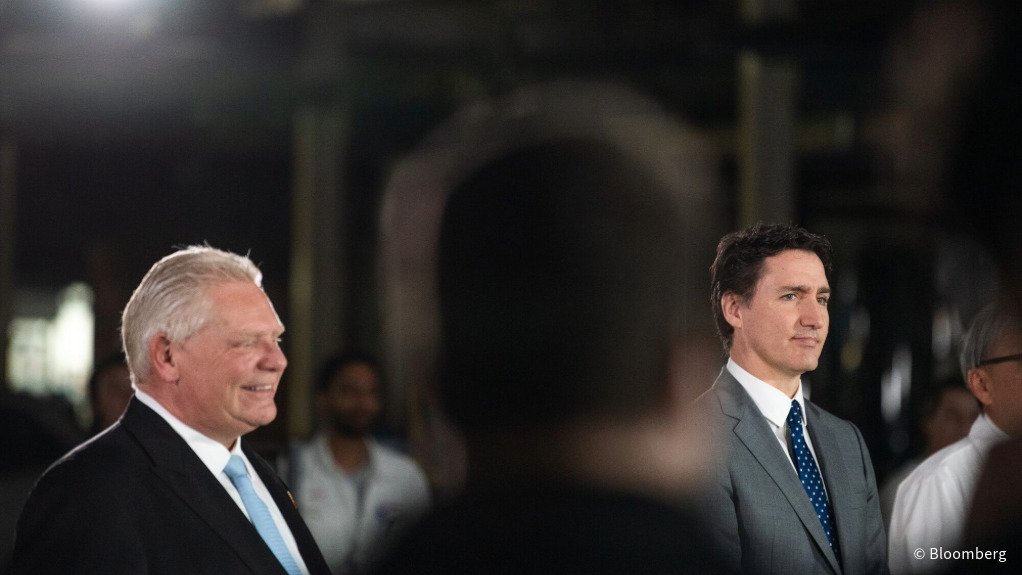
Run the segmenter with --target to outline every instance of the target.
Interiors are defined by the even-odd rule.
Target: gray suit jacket
[[[709,523],[725,557],[733,561],[733,568],[746,573],[807,574],[811,573],[850,574],[887,573],[886,543],[873,467],[861,434],[852,423],[838,418],[807,401],[804,406],[810,435],[833,510],[841,558],[840,565],[829,545],[819,521],[793,467],[766,420],[746,391],[725,367],[712,387],[697,400],[714,433],[716,452],[715,476],[706,500]]]

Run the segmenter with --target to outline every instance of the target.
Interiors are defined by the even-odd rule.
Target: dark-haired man
[[[360,572],[374,559],[379,549],[425,512],[430,504],[429,487],[424,473],[411,458],[383,445],[370,435],[382,409],[379,363],[371,356],[362,352],[350,351],[329,357],[321,367],[315,385],[315,405],[323,423],[323,429],[295,454],[292,486],[295,490],[301,512],[334,575]]]
[[[792,225],[759,225],[727,235],[720,241],[711,271],[713,310],[721,338],[730,357],[713,386],[697,402],[710,422],[718,449],[715,483],[708,494],[707,509],[718,542],[737,570],[758,573],[882,573],[887,571],[885,540],[874,473],[866,446],[857,427],[817,407],[804,396],[801,374],[815,369],[828,332],[829,272],[832,266],[830,241]]]

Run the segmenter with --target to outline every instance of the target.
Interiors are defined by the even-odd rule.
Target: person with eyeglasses
[[[889,556],[892,573],[925,573],[946,569],[951,563],[939,553],[940,548],[953,551],[960,548],[966,519],[971,506],[975,485],[989,450],[996,444],[1011,437],[1022,437],[1022,332],[1018,321],[1003,305],[992,303],[984,307],[975,317],[961,343],[960,368],[968,388],[981,404],[982,413],[973,424],[967,436],[927,458],[902,482],[897,491],[889,532]],[[939,550],[935,557],[931,549]]]

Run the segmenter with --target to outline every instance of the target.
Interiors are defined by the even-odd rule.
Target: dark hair
[[[448,416],[466,433],[504,431],[549,425],[586,415],[629,414],[654,406],[662,397],[668,347],[686,323],[682,291],[693,271],[686,268],[686,232],[674,199],[645,168],[608,143],[590,138],[565,138],[526,145],[481,165],[451,193],[443,214],[439,244],[439,285],[442,333],[440,396]]]
[[[373,355],[359,350],[347,350],[328,357],[321,365],[316,375],[314,391],[318,393],[327,392],[335,375],[344,368],[352,364],[365,364],[371,367],[379,377],[381,371],[379,363]]]
[[[747,302],[753,295],[765,259],[786,250],[804,250],[813,252],[819,257],[829,278],[832,271],[832,248],[830,242],[823,236],[811,233],[800,227],[789,225],[759,223],[748,228],[725,235],[718,243],[716,257],[710,269],[711,283],[711,304],[719,335],[726,350],[730,350],[734,330],[724,317],[720,302],[724,294],[732,293]]]
[[[100,376],[108,370],[117,367],[122,367],[127,368],[126,355],[122,352],[115,352],[104,357],[96,363],[90,376],[87,383],[87,391],[90,405],[95,406],[98,400],[98,391]]]

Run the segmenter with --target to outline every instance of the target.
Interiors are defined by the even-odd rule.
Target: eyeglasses
[[[1006,362],[1011,361],[1017,361],[1022,360],[1022,353],[1004,356],[1003,356],[980,360],[977,365],[977,367],[993,364]]]

